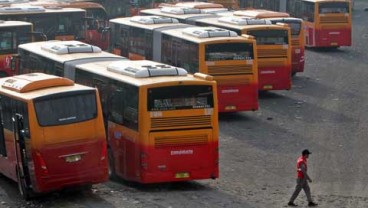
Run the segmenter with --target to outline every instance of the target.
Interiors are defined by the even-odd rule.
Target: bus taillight
[[[39,152],[36,152],[35,155],[35,164],[38,164],[41,169],[42,173],[46,175],[47,173],[48,175],[48,170],[46,164],[44,160]]]

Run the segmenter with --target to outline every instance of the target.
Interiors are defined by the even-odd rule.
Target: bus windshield
[[[257,45],[287,45],[288,43],[288,32],[285,30],[255,30],[253,31],[248,31],[247,34],[255,37]]]
[[[205,60],[208,61],[214,61],[233,60],[252,60],[253,58],[253,45],[250,43],[220,43],[218,44],[207,44],[205,48]]]
[[[347,2],[326,2],[324,3],[320,3],[319,8],[319,12],[320,14],[335,13],[349,13],[349,6]]]
[[[27,28],[16,28],[12,29],[8,28],[4,28],[0,29],[0,54],[4,54],[17,53],[17,46],[20,44],[31,42],[31,38],[30,34],[31,28],[29,27]]]
[[[204,85],[205,86],[192,86],[188,85],[186,86],[173,86],[152,88],[148,90],[148,111],[162,111],[169,110],[192,109],[214,108],[212,87]]]
[[[97,114],[96,94],[94,90],[86,90],[82,91],[63,93],[55,94],[42,97],[35,99],[34,103],[38,122],[40,126],[52,126],[70,124],[84,121],[96,118]]]

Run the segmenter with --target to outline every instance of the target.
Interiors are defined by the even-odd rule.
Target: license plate
[[[227,106],[226,105],[225,110],[236,110],[236,106]]]
[[[179,179],[180,178],[189,178],[190,176],[188,172],[179,172],[181,173],[176,173],[175,176],[175,178]]]
[[[69,163],[76,162],[80,161],[82,159],[81,155],[73,155],[65,157],[65,161]]]
[[[272,89],[274,87],[271,85],[264,85],[263,89],[267,89],[265,90],[269,89]]]
[[[339,45],[335,42],[331,42],[331,46],[336,46]]]

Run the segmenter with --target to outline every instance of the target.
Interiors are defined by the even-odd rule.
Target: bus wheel
[[[25,200],[29,200],[31,197],[30,191],[27,189],[22,179],[21,178],[19,169],[17,167],[17,179],[18,187],[21,197]]]
[[[109,165],[108,170],[109,178],[113,180],[115,180],[117,178],[115,170],[114,161],[114,159],[112,151],[109,147],[108,150],[108,162],[109,160],[108,165]]]

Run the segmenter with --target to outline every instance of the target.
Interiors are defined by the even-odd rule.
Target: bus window
[[[349,7],[348,3],[342,2],[327,2],[323,3],[320,3],[319,8],[319,12],[320,14],[333,13],[349,13]]]
[[[226,44],[214,44],[206,45],[205,52],[205,60],[208,61],[213,61],[232,60],[249,60],[253,59],[253,50],[252,52],[253,45],[245,43],[230,43]]]
[[[312,2],[303,2],[302,5],[302,19],[306,21],[313,22],[314,22],[315,6],[316,5]]]
[[[276,45],[288,45],[288,34],[286,30],[272,30],[266,31],[258,30],[260,31],[254,30],[256,31],[248,31],[247,35],[251,35],[255,37],[258,45],[271,45],[269,44]]]
[[[35,100],[35,108],[38,122],[40,126],[52,126],[70,124],[84,121],[96,118],[97,114],[96,98],[94,91],[86,91],[85,93],[77,95],[70,93],[66,95],[62,94],[43,97]],[[59,109],[56,111],[52,109]]]

